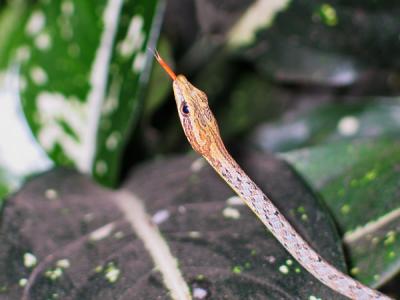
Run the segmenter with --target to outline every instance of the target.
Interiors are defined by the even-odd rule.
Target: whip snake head
[[[206,94],[192,85],[183,75],[178,75],[173,82],[173,88],[178,112],[181,123],[185,133],[193,149],[197,152],[203,155],[207,155],[212,149],[212,145],[216,143],[219,138],[219,130],[216,120],[211,111],[208,104],[208,100]]]

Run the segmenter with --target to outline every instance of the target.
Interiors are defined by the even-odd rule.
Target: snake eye
[[[187,104],[185,103],[183,103],[182,108],[182,112],[187,115],[188,113],[189,115],[189,108]]]

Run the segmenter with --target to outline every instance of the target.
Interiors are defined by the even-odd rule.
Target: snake
[[[176,75],[155,49],[153,53],[158,62],[171,78],[174,95],[179,117],[184,133],[195,152],[201,155],[254,213],[287,251],[311,274],[321,282],[333,290],[351,299],[368,300],[386,300],[391,298],[375,290],[364,285],[353,278],[338,270],[318,254],[309,244],[294,228],[273,203],[242,169],[229,153],[222,140],[217,122],[209,106],[207,96],[204,92],[192,85],[184,75]]]

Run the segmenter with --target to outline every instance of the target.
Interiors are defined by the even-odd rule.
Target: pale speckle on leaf
[[[326,3],[321,5],[320,12],[323,18],[323,22],[327,25],[329,26],[333,26],[337,25],[338,21],[338,20],[335,8],[329,4]]]
[[[358,132],[360,125],[358,118],[357,118],[353,116],[345,116],[339,120],[337,127],[339,133],[344,136],[352,136],[356,134]]]
[[[304,213],[301,215],[301,220],[305,222],[308,221],[308,215]]]
[[[189,233],[189,237],[195,239],[197,239],[201,237],[201,233],[197,231],[190,231]]]
[[[48,79],[47,73],[44,70],[44,69],[38,66],[35,66],[30,69],[30,76],[33,82],[36,84],[41,86],[47,83]]]
[[[132,65],[132,69],[134,73],[140,73],[143,69],[145,65],[146,59],[146,54],[142,52],[141,52],[137,54],[134,60]]]
[[[193,298],[196,299],[205,299],[208,295],[208,291],[202,288],[197,287],[193,289]]]
[[[113,263],[109,263],[105,271],[105,278],[111,283],[115,283],[118,279],[120,275],[120,271]]]
[[[16,53],[16,58],[18,62],[25,62],[29,60],[31,55],[31,52],[29,47],[25,45],[24,45],[17,48]]]
[[[351,275],[355,276],[355,275],[359,274],[360,270],[358,267],[352,267],[350,271]]]
[[[349,213],[351,209],[350,206],[351,205],[345,204],[341,207],[341,210],[340,208],[341,213],[345,215]]]
[[[274,256],[271,255],[266,257],[267,260],[270,264],[275,263],[276,259]],[[253,251],[252,249],[252,255],[255,255],[256,254],[255,250]]]
[[[45,197],[49,200],[54,200],[58,198],[58,192],[54,189],[53,189],[49,188],[51,189],[46,189],[45,193]]]
[[[114,227],[115,227],[113,223],[109,223],[109,224],[103,226],[94,231],[90,234],[89,239],[91,241],[97,241],[102,240],[108,237],[114,229]]]
[[[233,273],[237,274],[241,274],[242,272],[242,267],[240,266],[234,266],[232,270]]]
[[[198,158],[192,162],[191,167],[190,165],[190,170],[195,173],[199,172],[205,165],[206,163],[204,159],[205,158],[200,157]]]
[[[120,55],[124,57],[129,57],[134,53],[132,52],[139,50],[142,46],[146,36],[142,33],[143,21],[143,17],[137,15],[132,18],[125,38],[118,46],[118,50]]]
[[[72,1],[68,0],[63,0],[61,4],[61,12],[66,16],[72,16],[74,12],[74,3]]]
[[[96,162],[96,164],[95,168],[96,172],[98,175],[102,175],[106,174],[106,173],[108,169],[107,163],[105,161],[101,160],[100,160]]]
[[[394,244],[394,243],[396,239],[396,232],[392,230],[390,230],[386,235],[386,237],[384,241],[384,245],[387,246]]]
[[[94,271],[97,273],[99,273],[103,271],[103,266],[101,265],[99,265],[95,267]]]
[[[228,205],[235,206],[241,206],[246,204],[244,202],[240,197],[236,196],[233,196],[229,197],[226,201]]]
[[[51,46],[51,39],[49,34],[45,33],[40,33],[35,39],[35,46],[40,50],[48,50]]]
[[[24,254],[23,259],[24,265],[26,268],[30,268],[34,267],[37,263],[37,259],[36,256],[31,253],[28,252]]]
[[[88,213],[83,216],[83,220],[85,223],[89,223],[94,220],[95,216],[95,214],[93,213]]]
[[[225,218],[234,219],[238,219],[240,218],[240,214],[239,210],[236,209],[231,207],[226,207],[223,211],[223,215]]]
[[[364,177],[366,181],[374,181],[372,180],[376,179],[377,175],[377,172],[374,170],[370,170],[370,171],[366,173]]]
[[[279,271],[284,274],[288,274],[289,273],[289,269],[286,265],[282,265],[279,267]]]
[[[50,280],[54,281],[58,279],[62,276],[63,272],[62,268],[58,267],[54,269],[50,269],[45,272],[44,276],[50,279]]]
[[[154,215],[153,214],[152,220],[154,223],[158,225],[166,221],[170,216],[170,214],[168,210],[165,209],[157,211]]]
[[[19,286],[21,287],[25,287],[28,282],[29,281],[25,278],[21,278],[18,283]]]
[[[178,208],[178,212],[181,214],[187,213],[185,212],[187,211],[185,206],[184,205],[180,205]]]
[[[26,28],[26,33],[31,36],[33,36],[39,33],[43,28],[46,22],[44,13],[42,11],[38,11],[38,10],[32,13],[27,23]]]
[[[116,149],[118,145],[120,140],[121,140],[121,134],[117,131],[113,131],[109,136],[106,141],[106,146],[109,151],[115,150]]]
[[[122,231],[117,231],[114,235],[115,239],[120,240],[118,239],[122,239],[125,235]]]
[[[70,263],[68,259],[61,259],[56,262],[56,266],[60,268],[65,269],[70,267]]]

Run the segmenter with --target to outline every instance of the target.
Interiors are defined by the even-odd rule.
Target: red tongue
[[[176,75],[168,65],[162,58],[159,54],[157,50],[154,50],[153,53],[158,62],[168,74],[172,79],[173,80],[177,79],[176,78]]]

